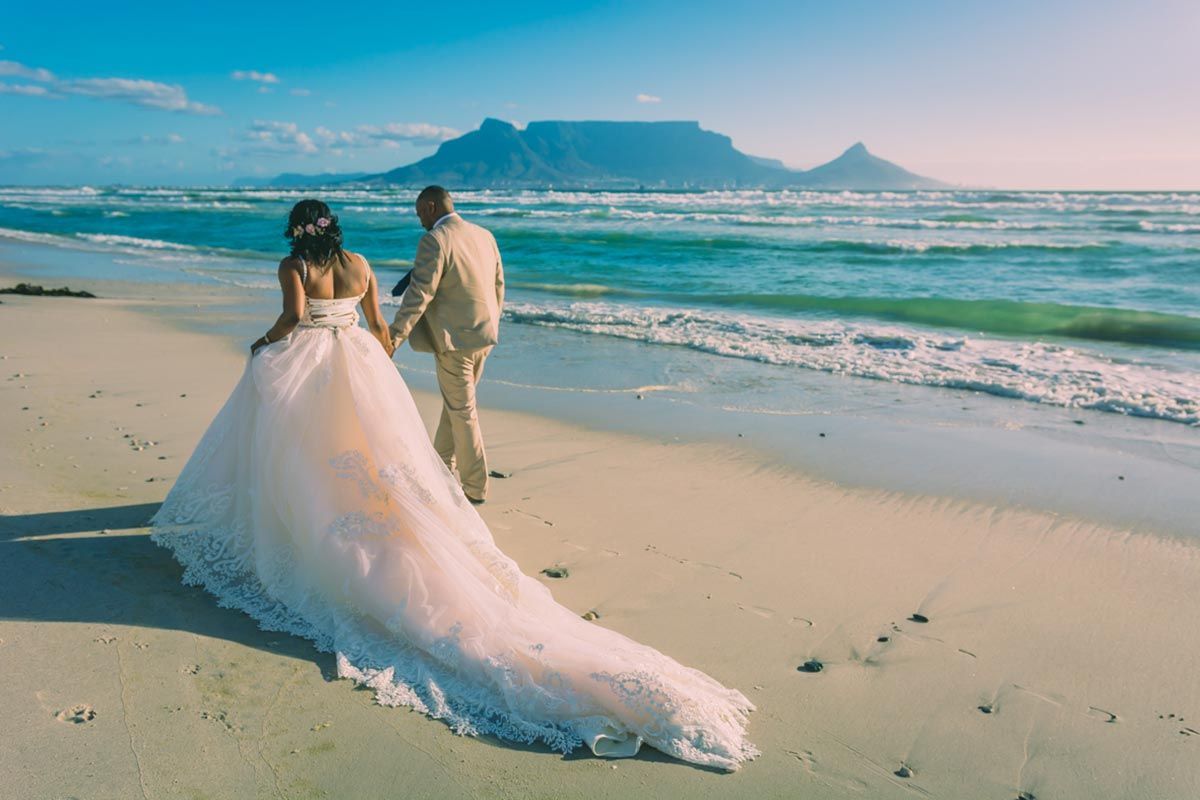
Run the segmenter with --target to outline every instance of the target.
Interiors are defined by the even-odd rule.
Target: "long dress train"
[[[304,319],[293,333],[250,358],[240,380],[198,445],[151,524],[153,541],[170,549],[185,568],[183,581],[209,590],[221,606],[244,610],[264,629],[300,635],[336,657],[338,674],[372,688],[379,704],[411,707],[448,723],[457,734],[488,734],[525,743],[539,740],[565,753],[585,743],[597,756],[633,756],[643,742],[686,761],[733,770],[759,753],[744,731],[754,705],[740,692],[627,637],[584,619],[555,602],[549,590],[498,549],[488,528],[434,450],[405,383],[381,347],[357,322],[357,297],[333,300],[307,299]]]

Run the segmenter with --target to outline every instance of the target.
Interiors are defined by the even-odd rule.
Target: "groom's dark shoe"
[[[486,502],[481,498],[475,498],[468,495],[465,495],[470,503],[476,505],[480,505]]]

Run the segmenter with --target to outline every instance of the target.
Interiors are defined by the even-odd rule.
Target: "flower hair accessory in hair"
[[[316,220],[316,224],[310,223],[303,225],[297,225],[291,231],[293,238],[298,238],[306,233],[310,235],[323,235],[331,223],[330,219],[326,217],[321,217]]]

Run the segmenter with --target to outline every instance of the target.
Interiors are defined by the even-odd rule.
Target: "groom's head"
[[[448,191],[441,186],[431,185],[422,190],[419,194],[416,201],[416,211],[422,225],[426,230],[430,230],[438,219],[454,211],[453,201]]]

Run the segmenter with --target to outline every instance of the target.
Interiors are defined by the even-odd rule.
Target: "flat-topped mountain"
[[[479,129],[442,144],[433,156],[377,176],[382,182],[409,185],[436,183],[461,186],[530,185],[640,185],[660,187],[761,186],[775,183],[781,174],[736,150],[728,137],[701,129],[697,122],[533,122],[523,129],[496,119],[486,119]]]
[[[698,122],[540,121],[521,129],[508,122],[489,118],[476,130],[442,143],[434,154],[412,164],[377,175],[344,176],[340,181],[325,179],[322,183],[353,182],[417,187],[433,183],[459,188],[637,188],[698,189],[725,188],[817,188],[877,190],[945,188],[946,184],[913,173],[869,153],[859,142],[833,161],[807,171],[791,170],[776,160],[747,155],[734,147],[730,137],[702,129]],[[289,174],[287,183],[295,186],[297,176]]]

